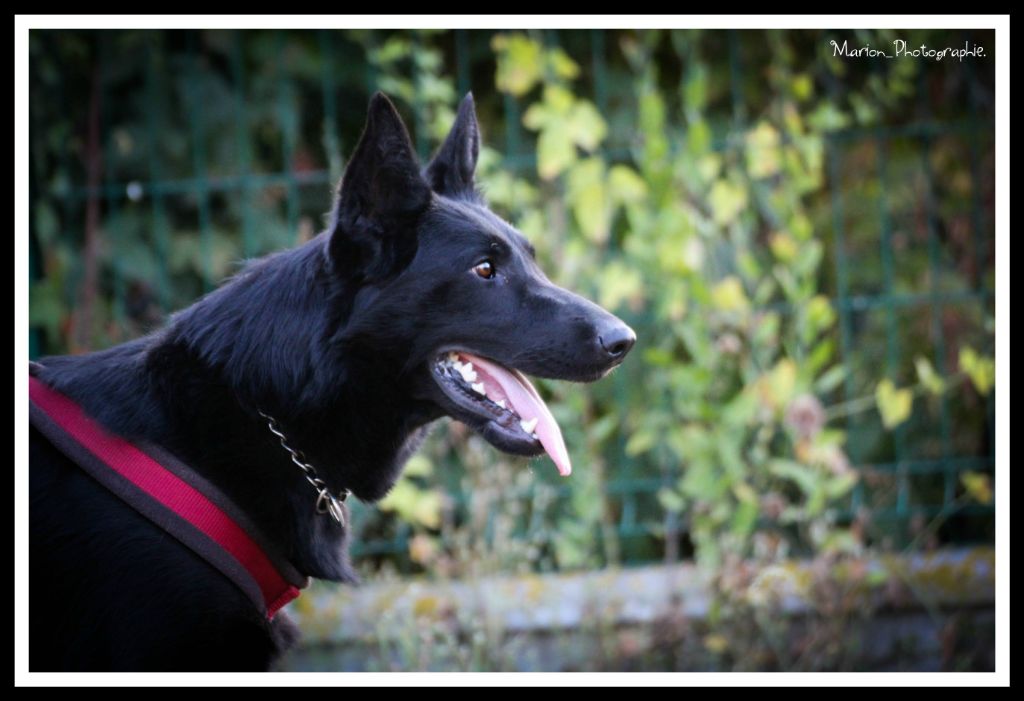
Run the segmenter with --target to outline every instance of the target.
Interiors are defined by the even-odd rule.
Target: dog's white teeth
[[[506,405],[505,400],[498,400],[496,403],[500,408],[505,409]]]
[[[477,374],[472,365],[472,363],[464,363],[461,367],[457,366],[458,369],[464,381],[468,383],[474,383],[477,379]]]
[[[485,388],[483,383],[475,383],[471,385],[473,391],[481,395],[486,396]]]
[[[533,434],[534,430],[538,423],[538,418],[535,417],[529,420],[521,420],[520,423],[521,427],[525,433],[529,434]]]

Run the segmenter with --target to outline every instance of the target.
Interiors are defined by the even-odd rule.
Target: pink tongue
[[[480,369],[501,386],[512,408],[523,420],[538,419],[535,431],[541,443],[555,464],[561,476],[568,476],[571,472],[570,459],[560,429],[550,411],[528,379],[516,370],[510,370],[494,363],[467,353],[458,354]]]

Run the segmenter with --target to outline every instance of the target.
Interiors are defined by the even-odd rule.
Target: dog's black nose
[[[601,347],[610,359],[621,359],[633,346],[636,340],[636,335],[630,327],[616,319],[616,323],[601,330],[598,336],[598,341]]]

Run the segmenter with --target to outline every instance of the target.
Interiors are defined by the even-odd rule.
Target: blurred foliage
[[[709,567],[751,556],[769,561],[795,554],[838,554],[917,543],[923,524],[903,512],[899,527],[873,517],[901,504],[945,508],[991,497],[990,465],[956,476],[939,468],[913,477],[877,466],[991,456],[993,362],[993,138],[970,121],[991,113],[992,62],[858,61],[834,58],[819,31],[389,32],[346,32],[33,32],[30,43],[32,80],[32,224],[42,272],[32,285],[30,317],[48,352],[82,351],[138,336],[234,270],[239,259],[296,243],[315,233],[361,126],[368,92],[378,87],[397,99],[424,158],[441,142],[461,92],[472,86],[485,135],[478,177],[491,206],[527,234],[551,279],[601,303],[633,324],[640,340],[630,359],[610,377],[592,386],[537,382],[565,433],[576,471],[562,483],[545,457],[530,471],[454,423],[435,433],[380,508],[356,509],[365,566],[421,569],[444,576],[503,570],[551,570],[693,556]],[[96,301],[86,345],[72,342],[83,286],[84,215],[90,202],[100,206]],[[943,510],[942,539],[991,539],[991,512],[973,517]],[[103,183],[88,191],[87,105],[99,97]],[[906,33],[909,44],[953,45],[959,34],[933,30]],[[846,32],[854,43],[886,44],[892,31]]]

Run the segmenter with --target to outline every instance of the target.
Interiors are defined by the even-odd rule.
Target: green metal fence
[[[84,34],[83,43],[96,47],[95,83],[82,85],[71,69],[52,78],[33,95],[33,147],[45,138],[85,139],[86,130],[60,127],[58,104],[75,113],[78,128],[87,123],[89,97],[97,98],[103,179],[90,185],[87,172],[65,148],[62,162],[33,162],[31,189],[34,205],[47,196],[60,207],[51,214],[59,239],[83,247],[88,206],[98,199],[105,247],[102,284],[110,287],[112,304],[103,334],[110,343],[141,333],[168,312],[216,286],[225,260],[255,256],[296,241],[316,230],[362,122],[369,93],[389,88],[370,59],[385,33],[322,31],[109,32]],[[882,367],[889,378],[906,374],[913,360],[903,351],[911,319],[929,317],[927,345],[939,374],[951,374],[949,334],[970,335],[983,347],[992,343],[982,321],[993,306],[993,216],[989,159],[994,148],[992,107],[983,101],[981,80],[966,63],[947,67],[961,77],[962,91],[947,113],[937,115],[925,98],[911,121],[832,131],[826,149],[831,231],[823,232],[833,264],[824,275],[838,313],[841,356],[852,368],[839,399],[858,397],[857,369]],[[994,469],[994,402],[964,410],[944,394],[935,408],[917,412],[888,439],[878,440],[871,421],[847,420],[849,457],[865,477],[854,490],[845,518],[852,518],[877,493],[895,494],[888,504],[872,503],[872,519],[905,531],[915,519],[952,515],[960,472]],[[531,136],[521,128],[522,109],[514,97],[486,92],[493,84],[492,31],[410,33],[410,40],[438,48],[460,94],[474,87],[489,141],[504,149],[503,167],[526,173],[535,168]],[[607,497],[617,503],[619,538],[650,540],[653,527],[678,533],[676,518],[657,509],[653,495],[672,477],[641,469],[620,445]],[[621,68],[616,31],[543,32],[544,41],[562,44],[584,68],[582,83],[602,113],[633,98],[613,77]],[[718,150],[736,148],[728,134],[742,129],[753,100],[741,32],[723,32],[713,38],[730,82],[730,105],[723,106]],[[923,289],[901,271],[902,219],[923,217],[927,230],[928,285]],[[938,141],[954,142],[969,162],[969,182],[957,184],[956,194],[935,179],[929,153]],[[984,539],[992,524],[991,506],[958,507],[946,528],[949,540]],[[404,103],[422,158],[429,154],[426,107],[418,98],[429,88],[414,62],[409,68],[416,89]],[[357,544],[357,555],[405,553],[410,529],[399,525],[390,538]],[[53,329],[33,328],[31,355],[65,350]],[[73,308],[85,269],[80,261],[68,279],[54,283]],[[33,230],[32,271],[40,277],[50,238]],[[890,156],[894,151],[918,157],[916,172],[892,172]],[[606,146],[612,158],[629,159],[629,134],[620,135]],[[61,41],[55,32],[33,33],[41,54]],[[970,280],[948,273],[964,254],[972,257]],[[182,256],[199,261],[198,276],[182,274]],[[564,498],[572,486],[559,485],[554,492]],[[871,144],[874,156],[866,163],[864,145]],[[447,480],[459,502],[457,478]]]

